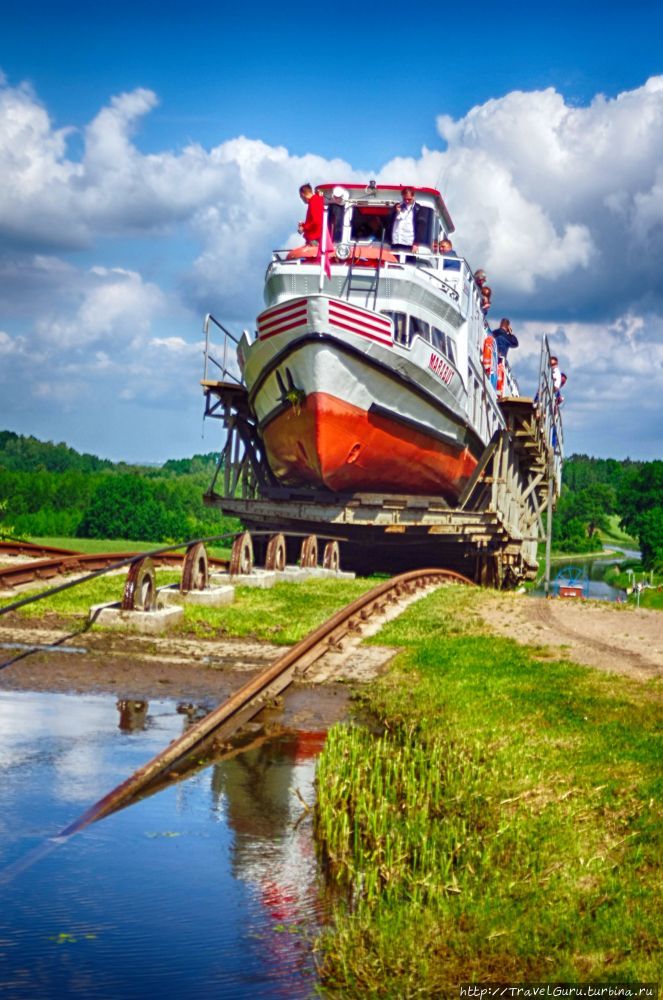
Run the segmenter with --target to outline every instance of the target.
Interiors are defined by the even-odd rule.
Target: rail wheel
[[[197,542],[188,547],[184,558],[180,588],[180,592],[199,591],[206,590],[209,586],[209,570],[207,550],[203,542]]]
[[[284,534],[277,534],[270,537],[267,548],[265,560],[265,568],[268,570],[274,570],[281,571],[285,569],[286,563],[286,546]]]
[[[230,564],[230,576],[247,575],[253,571],[254,559],[253,547],[250,534],[246,532],[236,537],[232,548]]]
[[[127,574],[121,606],[122,610],[145,611],[155,611],[157,604],[156,578],[153,562],[149,557],[145,557],[131,564]]]
[[[310,535],[303,540],[300,553],[300,566],[303,568],[312,568],[317,566],[318,558],[318,545],[316,535]]]
[[[323,567],[326,569],[330,569],[336,571],[340,570],[340,553],[339,546],[337,541],[330,541],[325,546],[323,556]]]

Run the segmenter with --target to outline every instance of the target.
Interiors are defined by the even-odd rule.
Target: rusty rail
[[[291,683],[296,673],[302,674],[318,659],[331,649],[338,649],[347,633],[360,631],[362,625],[374,612],[383,610],[387,605],[416,590],[436,583],[455,582],[472,585],[470,580],[453,571],[432,568],[411,571],[392,578],[358,598],[330,618],[239,689],[236,693],[194,725],[165,749],[91,807],[59,835],[67,837],[96,821],[126,806],[139,795],[149,791],[151,786],[168,772],[172,772],[192,754],[206,744],[226,741],[237,729],[260,711],[266,701],[276,696]]]
[[[79,572],[91,572],[112,567],[115,562],[125,565],[132,560],[148,554],[137,552],[115,552],[113,553],[72,553],[7,567],[0,568],[0,588],[14,587],[40,580],[47,580],[56,577]],[[163,553],[154,559],[156,565],[181,567],[183,555],[172,553]],[[208,563],[220,567],[227,568],[229,561],[210,557]]]

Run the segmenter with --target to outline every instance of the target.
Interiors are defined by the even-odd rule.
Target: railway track
[[[78,573],[88,573],[103,570],[115,563],[127,562],[144,554],[139,552],[85,553],[22,542],[0,542],[0,562],[4,557],[31,556],[35,557],[31,562],[19,562],[14,565],[0,566],[0,590],[13,588],[37,582]],[[154,565],[181,568],[183,560],[182,554],[168,552],[153,556]],[[228,569],[229,561],[209,557],[209,564],[218,569]]]
[[[69,837],[91,823],[125,807],[138,798],[155,790],[165,778],[178,776],[187,770],[193,753],[198,756],[213,747],[219,749],[269,702],[288,687],[296,677],[304,677],[308,668],[328,652],[342,650],[345,639],[359,635],[371,618],[385,612],[391,605],[415,597],[421,592],[449,582],[472,584],[468,579],[452,571],[432,568],[407,572],[382,583],[345,607],[288,650],[205,717],[194,724],[181,736],[92,806],[58,836]]]

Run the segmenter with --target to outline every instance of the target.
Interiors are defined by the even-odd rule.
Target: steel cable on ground
[[[145,558],[153,558],[201,543],[217,542],[237,537],[238,532],[228,532],[223,534],[195,539],[126,556],[110,563],[102,568],[29,596],[0,607],[0,617],[29,604],[42,600],[111,572],[134,564]],[[55,647],[67,639],[81,633],[77,632],[62,638],[48,645],[25,650],[20,654],[0,664],[0,671],[37,651]],[[273,535],[271,531],[252,532],[252,536],[256,537]],[[308,537],[306,532],[290,532],[287,534],[298,537]],[[83,553],[71,553],[70,557],[65,557],[63,561],[74,560]],[[90,620],[80,632],[87,631],[94,622]],[[97,558],[103,558],[104,553],[90,555]],[[332,536],[319,535],[320,538],[331,538]]]

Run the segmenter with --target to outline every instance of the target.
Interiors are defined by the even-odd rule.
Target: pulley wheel
[[[305,568],[312,568],[317,566],[318,558],[318,547],[316,535],[312,535],[305,538],[302,543],[300,555],[300,567]]]
[[[188,546],[184,559],[180,587],[180,592],[201,591],[206,590],[209,586],[209,571],[207,550],[203,542],[197,542]]]
[[[246,532],[236,537],[232,548],[230,564],[230,576],[248,575],[252,572],[254,562],[253,547],[250,534]]]
[[[330,541],[325,545],[323,557],[323,568],[338,571],[340,567],[340,553],[339,546],[337,541]]]
[[[130,565],[127,575],[121,606],[122,610],[145,611],[154,611],[157,606],[157,596],[155,571],[153,562],[149,557],[145,557]]]
[[[286,564],[286,548],[285,539],[283,534],[277,534],[270,537],[267,549],[265,561],[265,569],[271,570],[284,571]]]

